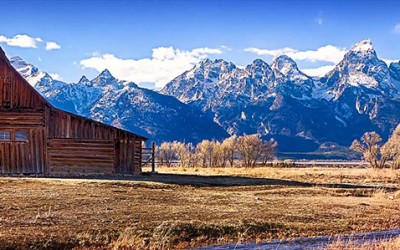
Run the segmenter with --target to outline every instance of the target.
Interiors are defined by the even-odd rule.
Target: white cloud
[[[53,73],[49,73],[49,74],[51,77],[52,78],[55,80],[62,81],[63,80],[61,76],[59,74]]]
[[[133,59],[123,59],[111,54],[104,54],[100,56],[95,56],[80,61],[81,66],[84,68],[91,68],[100,72],[105,69],[109,70],[118,78],[135,82],[135,83],[154,82],[157,88],[163,87],[167,83],[180,74],[191,68],[202,59],[204,59],[213,54],[222,54],[227,48],[223,47],[219,48],[198,48],[191,50],[182,50],[171,47],[159,47],[153,49],[151,58]]]
[[[386,59],[382,59],[388,66],[392,63],[396,63],[400,62],[400,60]]]
[[[314,50],[310,50],[302,51],[295,49],[286,47],[286,48],[277,49],[273,50],[266,49],[252,48],[248,48],[244,49],[245,52],[249,52],[254,53],[258,55],[267,55],[275,57],[285,54],[295,60],[301,60],[313,62],[323,62],[338,63],[343,57],[347,49],[338,47],[331,45],[327,45]]]
[[[55,42],[46,42],[46,47],[44,48],[48,51],[52,50],[61,49],[61,46]]]
[[[285,47],[287,48],[283,48],[274,50],[263,49],[255,48],[248,48],[244,49],[245,52],[249,52],[254,53],[258,55],[267,55],[271,56],[276,57],[280,55],[287,54],[292,54],[298,51],[296,50],[291,48]]]
[[[44,43],[45,43],[45,48],[47,51],[61,48],[61,46],[55,42],[46,42],[42,39],[38,37],[37,38],[24,34],[18,34],[13,37],[7,37],[3,35],[0,35],[0,43],[5,43],[9,46],[12,46],[24,48],[38,48],[39,44]]]
[[[397,23],[394,28],[393,31],[393,32],[398,33],[400,33],[400,23]]]
[[[301,71],[305,73],[310,76],[323,76],[327,73],[333,69],[334,69],[335,65],[325,65],[327,66],[323,66],[315,68],[302,69]]]
[[[40,43],[44,41],[40,38],[37,38],[31,37],[27,35],[23,34],[19,34],[17,35],[13,36],[15,37],[8,38],[2,35],[0,37],[0,43],[5,43],[10,46],[14,46],[24,48],[37,48],[38,43]]]

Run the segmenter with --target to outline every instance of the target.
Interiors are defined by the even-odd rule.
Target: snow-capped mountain
[[[400,63],[392,63],[389,68],[385,62],[379,59],[369,40],[363,40],[351,48],[340,63],[323,78],[311,78],[299,70],[296,63],[287,56],[279,56],[270,65],[259,59],[244,68],[238,68],[234,64],[220,60],[211,61],[206,60],[173,80],[162,89],[161,93],[174,96],[180,100],[205,112],[224,128],[230,134],[258,133],[266,137],[274,137],[281,142],[281,149],[288,150],[308,150],[324,142],[331,141],[347,146],[354,138],[360,137],[366,131],[375,130],[386,136],[395,125],[400,122],[400,101],[399,97]]]
[[[140,134],[158,142],[176,140],[192,142],[197,142],[205,138],[212,139],[221,139],[228,135],[224,130],[201,112],[182,103],[173,97],[162,95],[154,91],[138,87],[135,83],[116,79],[108,70],[104,70],[96,78],[89,80],[84,76],[76,83],[70,84],[54,80],[47,73],[39,71],[37,68],[18,57],[13,57],[10,61],[19,72],[55,106],[61,109],[84,116]]]
[[[348,88],[356,87],[361,91],[373,93],[376,95],[383,95],[392,96],[398,94],[398,91],[395,86],[395,79],[392,78],[388,67],[384,61],[379,59],[375,50],[373,49],[372,44],[369,40],[363,40],[355,45],[350,51],[346,53],[343,60],[330,72],[321,80],[330,88],[330,93],[332,93],[333,98],[339,98]]]
[[[10,62],[13,66],[30,84],[38,89],[41,93],[45,93],[54,88],[58,88],[63,87],[66,83],[59,81],[53,79],[49,74],[45,72],[39,71],[39,69],[31,64],[27,63],[19,57],[11,57]]]
[[[258,58],[245,67],[238,67],[234,64],[220,59],[215,60],[205,59],[167,84],[160,93],[139,87],[134,83],[115,79],[107,69],[94,79],[90,80],[83,76],[78,82],[69,84],[52,79],[50,75],[41,71],[17,57],[12,58],[11,62],[23,76],[57,107],[110,124],[124,128],[160,141],[166,140],[197,141],[207,138],[222,138],[232,134],[248,134],[257,133],[266,138],[276,138],[282,151],[314,151],[321,145],[326,145],[332,142],[345,146],[349,145],[353,139],[358,138],[366,131],[377,131],[385,138],[400,121],[400,62],[387,65],[378,56],[369,40],[363,40],[352,47],[334,69],[321,78],[312,78],[301,71],[294,60],[285,55],[275,58],[271,65]]]
[[[376,52],[373,48],[371,41],[367,40],[363,40],[355,45],[346,53],[342,61],[330,72],[325,77],[321,78],[321,83],[323,83],[327,89],[326,95],[337,119],[343,122],[346,128],[344,131],[350,131],[348,137],[358,132],[361,128],[367,131],[375,130],[386,136],[395,125],[400,122],[400,108],[399,81],[396,77],[396,64],[391,64],[389,68],[384,61],[379,59]]]

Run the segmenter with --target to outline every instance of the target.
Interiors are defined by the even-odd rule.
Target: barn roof
[[[27,85],[31,90],[32,91],[37,94],[39,99],[46,105],[50,108],[54,110],[60,111],[64,113],[68,114],[72,116],[81,118],[87,120],[96,124],[100,124],[103,126],[120,131],[126,132],[127,133],[133,136],[139,137],[140,139],[145,140],[145,141],[149,139],[145,137],[131,132],[126,130],[102,123],[76,114],[65,111],[55,107],[47,100],[30,84],[27,81],[22,75],[20,75],[18,71],[12,66],[5,53],[1,46],[0,47],[0,61],[1,63],[5,63],[16,75],[22,79],[23,84]]]

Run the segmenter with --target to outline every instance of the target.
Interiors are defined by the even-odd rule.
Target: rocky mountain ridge
[[[334,69],[322,77],[310,77],[300,70],[294,60],[284,55],[277,57],[269,64],[258,58],[244,68],[220,59],[215,60],[205,59],[167,84],[159,93],[139,87],[134,83],[115,79],[108,70],[103,71],[95,78],[90,80],[83,76],[79,82],[70,84],[55,80],[48,74],[16,57],[10,61],[26,79],[57,107],[110,124],[124,128],[159,141],[176,140],[195,142],[204,139],[220,139],[233,134],[251,134],[256,133],[265,138],[274,138],[279,142],[281,151],[315,151],[321,145],[332,142],[339,145],[348,146],[354,138],[360,137],[364,132],[374,130],[386,137],[400,121],[400,62],[388,65],[378,57],[369,40],[363,40],[352,47]]]
[[[352,47],[334,69],[321,78],[312,78],[299,70],[295,61],[285,55],[277,57],[270,65],[259,59],[255,60],[244,68],[238,68],[234,64],[220,60],[206,60],[173,80],[162,89],[161,93],[174,96],[183,102],[204,111],[226,130],[230,134],[258,133],[265,137],[274,137],[288,145],[280,148],[286,150],[315,150],[317,146],[330,141],[342,145],[346,145],[366,131],[374,130],[380,132],[385,138],[400,120],[400,84],[399,80],[400,72],[400,63],[393,63],[388,67],[385,62],[379,59],[370,40],[363,40]]]
[[[135,83],[116,79],[108,70],[104,70],[98,76],[91,80],[84,76],[76,83],[69,84],[64,82],[55,80],[48,74],[39,70],[34,66],[24,61],[19,57],[13,57],[10,61],[20,74],[57,108],[81,115],[92,119],[137,133],[157,142],[177,140],[191,142],[197,142],[203,139],[221,139],[229,136],[221,127],[208,118],[200,111],[182,103],[173,97],[163,95],[151,90],[138,87]]]

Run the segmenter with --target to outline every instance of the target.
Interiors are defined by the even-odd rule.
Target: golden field
[[[63,249],[180,249],[196,246],[226,242],[263,241],[274,239],[288,239],[297,237],[344,234],[399,228],[400,222],[400,177],[400,170],[382,170],[338,168],[171,168],[160,167],[157,174],[131,177],[92,179],[22,178],[0,177],[0,248],[7,249]]]

